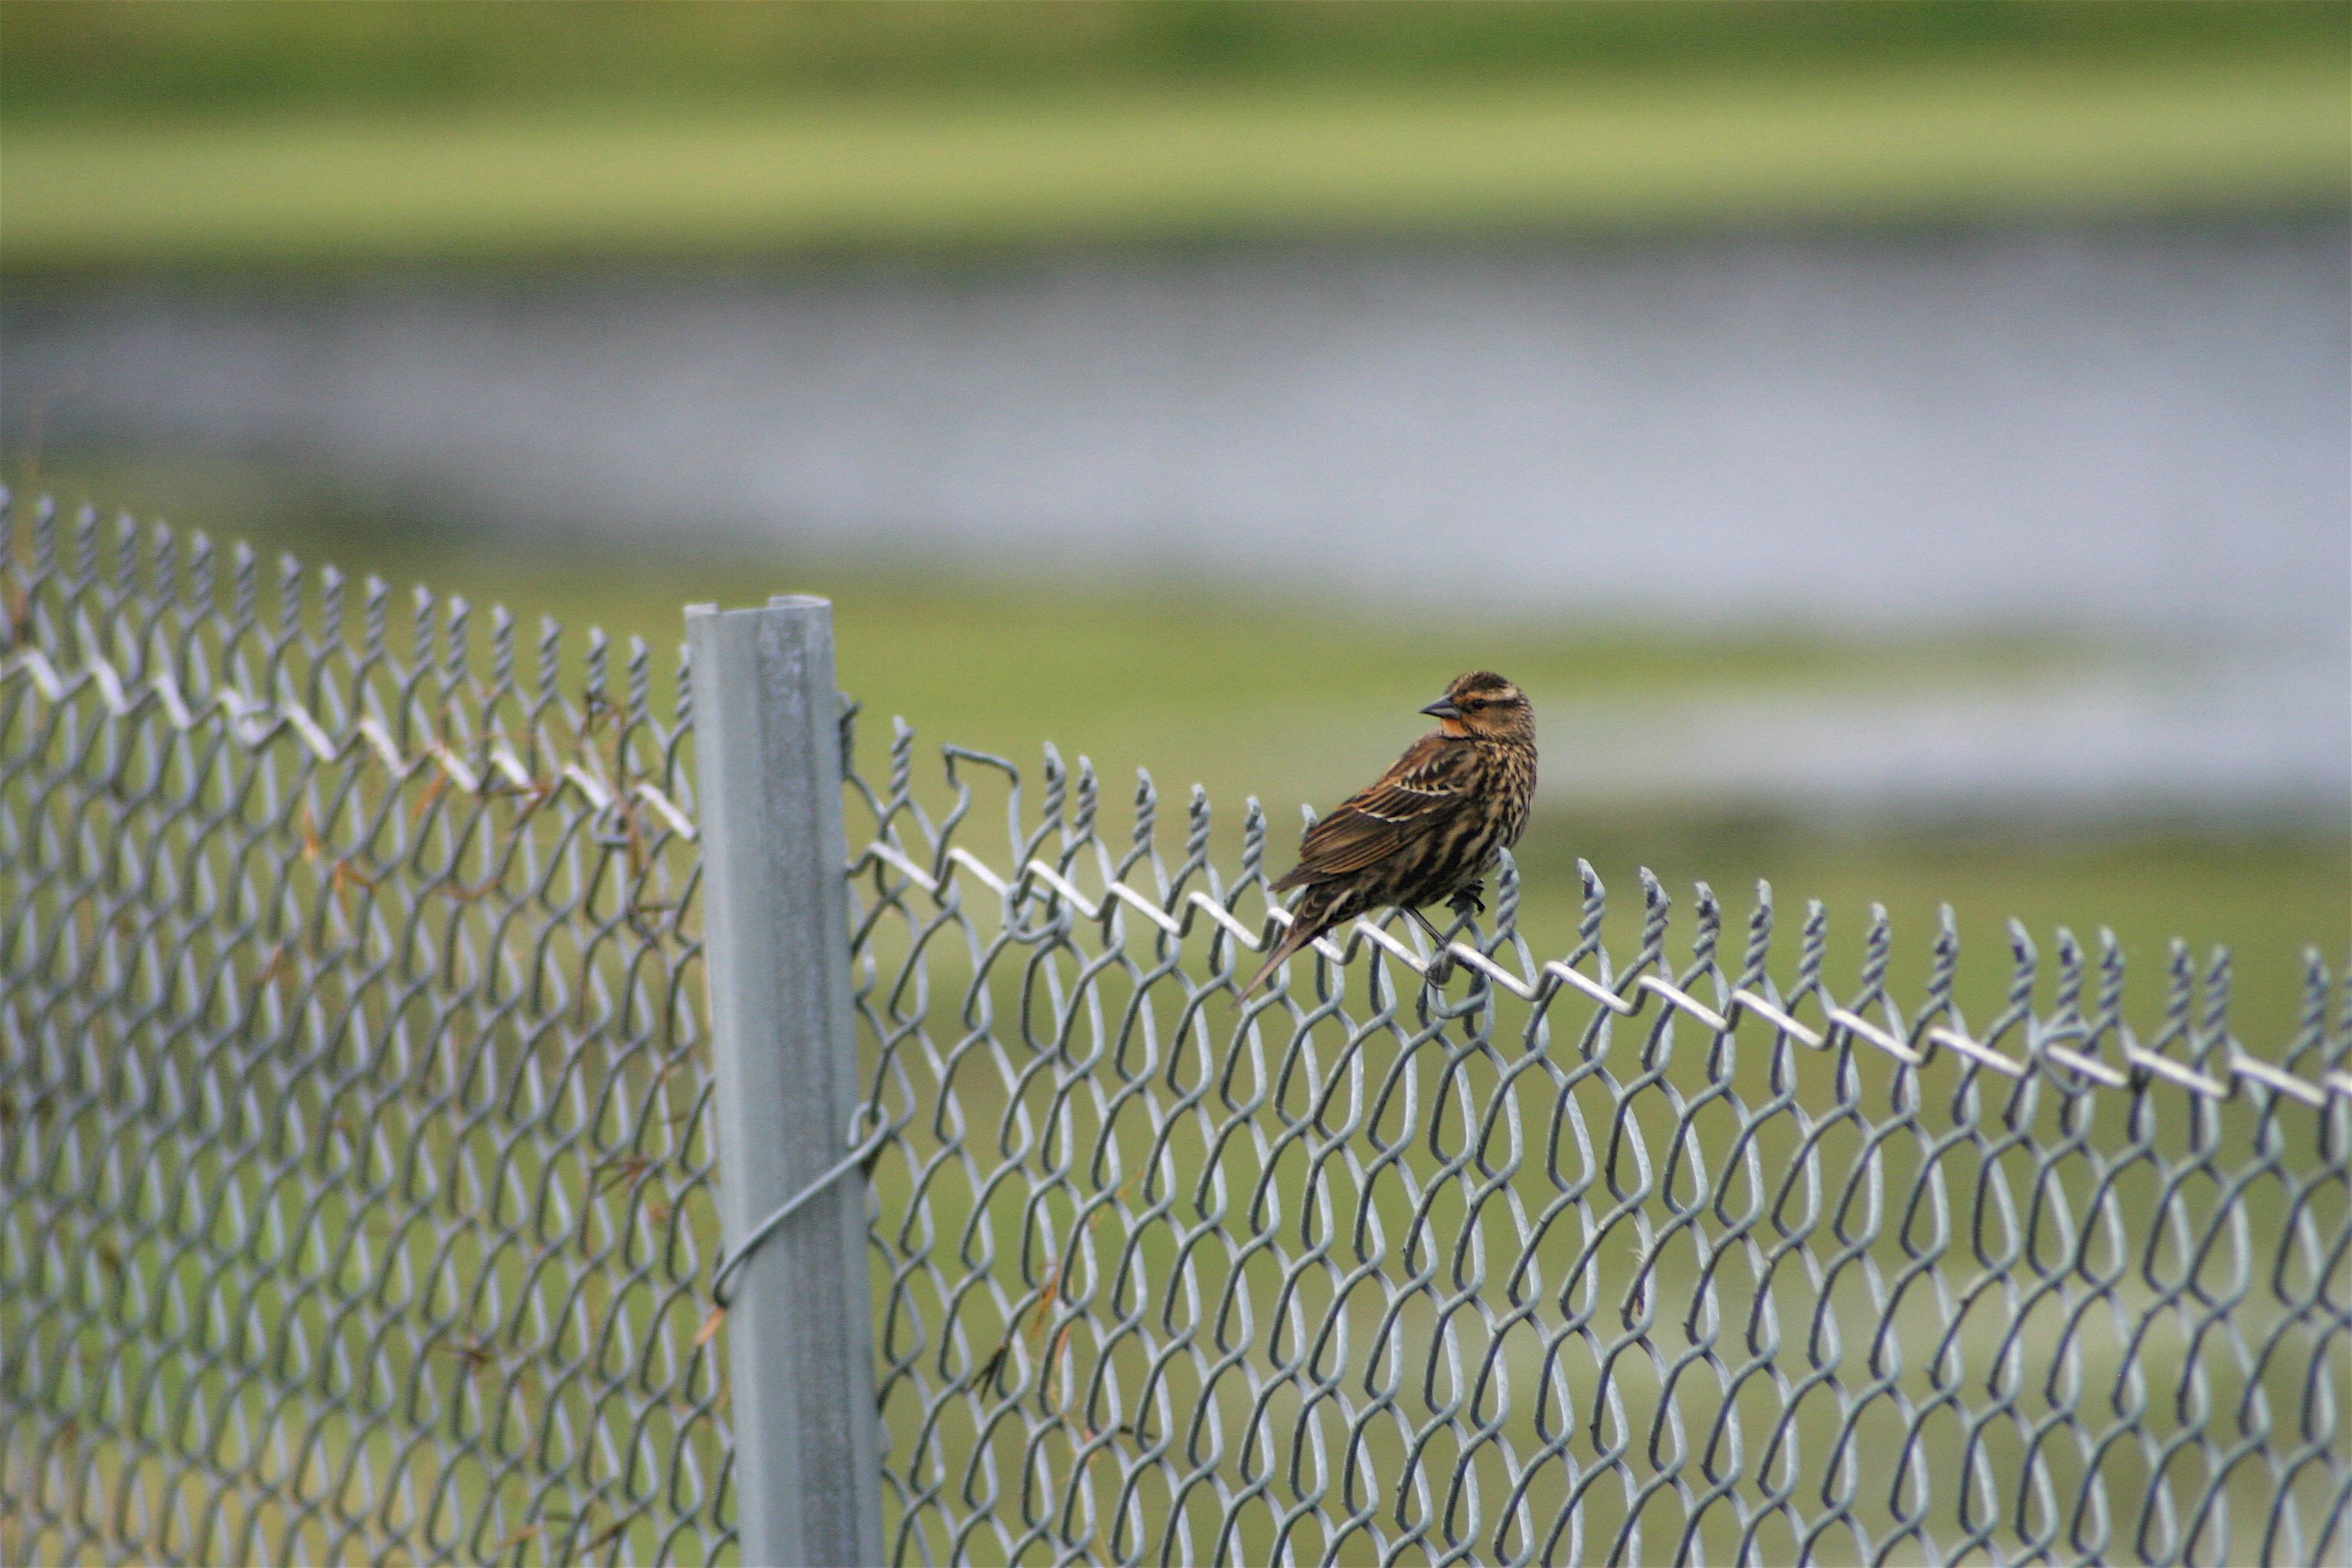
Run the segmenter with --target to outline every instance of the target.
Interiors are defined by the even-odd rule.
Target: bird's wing
[[[1439,732],[1416,742],[1381,778],[1319,819],[1304,837],[1299,865],[1276,885],[1283,889],[1353,872],[1375,863],[1452,820],[1469,800],[1474,749]]]

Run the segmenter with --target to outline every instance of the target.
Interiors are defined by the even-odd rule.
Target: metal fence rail
[[[613,691],[608,656],[419,595],[399,618],[385,590],[283,567],[269,604],[251,557],[40,515],[0,543],[0,1560],[706,1561],[783,1539],[897,1562],[2326,1561],[2351,1550],[2352,1004],[2313,958],[2299,1031],[2276,1050],[2232,1037],[2227,961],[2172,960],[2127,995],[2122,954],[2014,939],[1995,955],[2006,1003],[1974,1018],[1948,922],[1910,994],[1882,915],[1852,976],[1832,974],[1823,911],[1783,921],[1763,891],[1741,927],[1704,887],[1682,911],[1650,880],[1630,958],[1603,945],[1604,892],[1587,870],[1580,944],[1547,962],[1516,934],[1516,873],[1441,956],[1402,921],[1360,923],[1247,1000],[1233,984],[1284,919],[1263,893],[1267,827],[1252,803],[1237,865],[1217,863],[1205,798],[1164,827],[1149,779],[1114,826],[1089,766],[1041,773],[950,746],[935,773],[904,728],[862,769],[845,705],[832,756],[830,624],[809,604],[697,622],[705,733],[659,710],[642,647]],[[800,876],[845,894],[827,973],[767,960],[825,927]],[[877,1426],[820,1419],[865,1386],[852,1345],[870,1344]],[[879,1451],[863,1478],[825,1485],[824,1453]],[[722,1181],[735,1310],[718,1313]],[[757,1214],[790,1211],[735,1272]],[[844,779],[845,838],[822,801]]]

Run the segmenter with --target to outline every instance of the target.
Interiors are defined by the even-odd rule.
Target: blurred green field
[[[2352,84],[2345,6],[1580,6],[597,7],[588,16],[556,6],[44,6],[0,5],[0,130],[7,143],[0,263],[14,273],[761,258],[845,251],[1310,237],[1542,233],[1817,221],[1893,223],[2030,216],[2342,210],[2352,163]]]
[[[4,0],[0,21],[0,116],[204,115],[318,104],[433,110],[498,100],[675,102],[822,93],[862,97],[1161,83],[1423,81],[1501,76],[1596,77],[1738,67],[1800,79],[1826,68],[1937,61],[2231,60],[2283,50],[2340,58],[2352,37],[2352,10],[2336,0],[2173,0],[2161,5],[2098,0],[1984,0],[1902,5],[1866,0],[1678,0],[1675,5],[1450,0],[1438,4],[1334,0],[1308,6],[1242,0],[805,0],[788,5],[746,5],[721,0],[600,0],[591,6],[449,0],[425,6],[384,0],[289,7],[274,0],[84,0],[71,6]]]
[[[1381,89],[1221,87],[950,102],[673,109],[644,113],[565,106],[433,118],[318,113],[173,126],[32,122],[10,126],[0,263],[14,271],[744,257],[880,248],[1675,227],[1751,222],[1957,220],[2024,216],[2336,209],[2351,167],[2342,70],[2290,58],[2240,66],[1942,68],[1803,81],[1737,78],[1630,84],[1491,84]]]

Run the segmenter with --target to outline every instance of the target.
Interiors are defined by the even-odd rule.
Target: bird
[[[1240,994],[1247,997],[1285,961],[1324,932],[1370,910],[1392,905],[1418,921],[1443,951],[1444,940],[1420,910],[1422,905],[1446,900],[1459,912],[1483,908],[1483,875],[1499,850],[1516,844],[1525,825],[1536,781],[1537,750],[1532,706],[1518,687],[1495,672],[1477,668],[1458,676],[1441,697],[1420,710],[1439,720],[1439,729],[1417,741],[1376,781],[1307,828],[1297,866],[1270,885],[1274,893],[1305,889],[1291,911],[1289,929]]]

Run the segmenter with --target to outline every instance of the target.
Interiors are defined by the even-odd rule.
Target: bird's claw
[[[1454,894],[1448,901],[1448,908],[1458,916],[1465,917],[1473,913],[1482,915],[1486,911],[1483,897],[1483,881],[1474,881]]]

